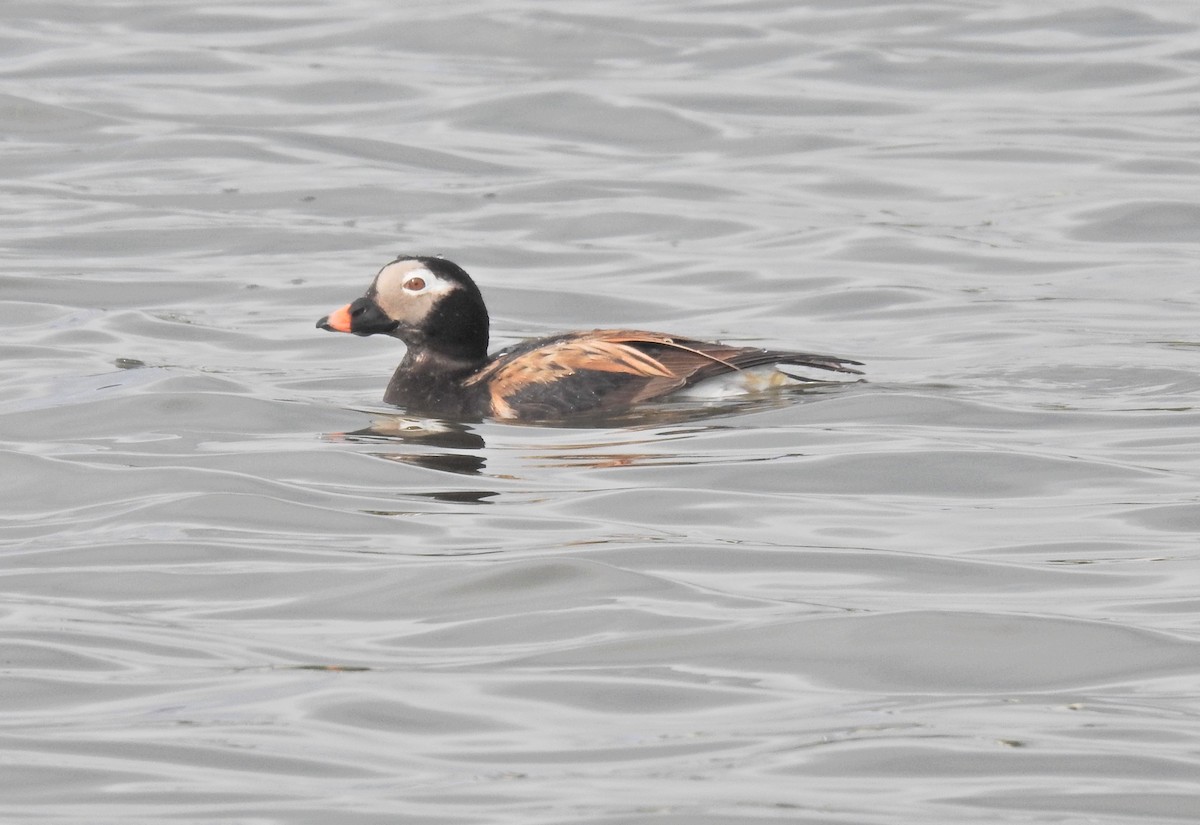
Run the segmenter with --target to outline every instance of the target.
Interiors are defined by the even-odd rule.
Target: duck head
[[[402,256],[384,266],[363,296],[322,318],[315,324],[318,328],[364,336],[383,333],[400,339],[412,350],[429,350],[457,360],[480,361],[486,359],[489,324],[488,314],[478,287],[464,270],[452,262],[441,258],[420,256]]]

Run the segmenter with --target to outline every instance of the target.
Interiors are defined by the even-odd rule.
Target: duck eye
[[[418,277],[414,277],[407,280],[403,285],[406,290],[415,291],[419,291],[425,288],[426,284],[423,278]]]

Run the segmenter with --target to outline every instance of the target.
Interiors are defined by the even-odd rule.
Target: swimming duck
[[[478,286],[460,266],[440,257],[402,256],[382,267],[364,296],[318,320],[317,328],[359,335],[386,334],[404,341],[408,349],[383,395],[385,402],[444,417],[489,417],[512,420],[548,420],[584,413],[602,414],[626,411],[638,403],[690,390],[721,376],[739,378],[748,390],[809,380],[781,373],[775,365],[788,364],[857,375],[860,362],[826,355],[725,345],[660,333],[623,329],[570,332],[524,342],[488,356],[489,317]]]

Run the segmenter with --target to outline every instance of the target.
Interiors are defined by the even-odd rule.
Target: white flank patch
[[[671,398],[697,400],[716,400],[736,397],[750,393],[761,392],[769,389],[807,383],[781,372],[773,364],[724,374],[702,381],[697,384],[672,394]]]

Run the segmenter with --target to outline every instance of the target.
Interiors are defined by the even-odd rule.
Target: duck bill
[[[317,321],[316,326],[327,331],[344,332],[346,333],[351,332],[352,320],[350,313],[350,306],[349,304],[323,317]]]
[[[349,333],[361,336],[392,333],[399,326],[399,322],[387,316],[373,299],[362,297],[320,319],[315,325],[319,328],[330,331]]]

